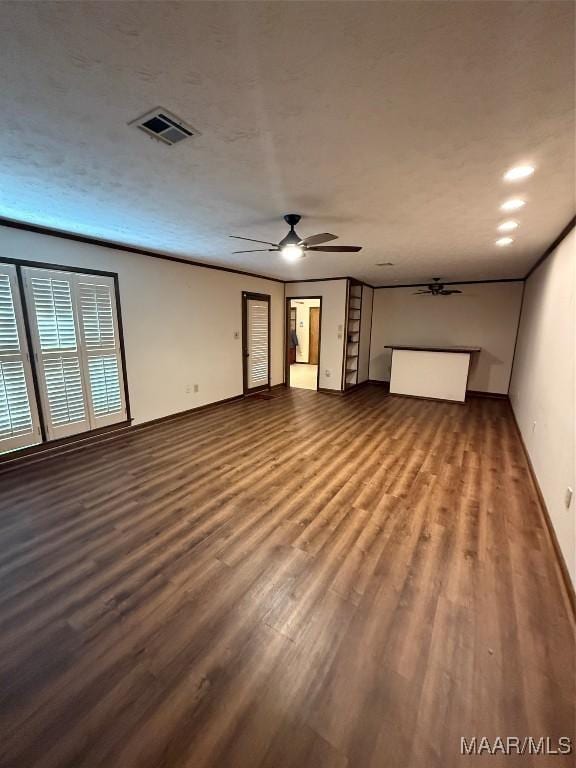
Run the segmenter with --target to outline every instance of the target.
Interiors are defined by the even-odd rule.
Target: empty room
[[[0,2],[0,73],[0,768],[432,768],[573,766],[576,752],[576,176],[576,5],[570,1],[129,1]]]

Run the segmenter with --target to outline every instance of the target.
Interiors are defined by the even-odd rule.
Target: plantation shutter
[[[24,268],[26,294],[28,299],[35,357],[39,373],[41,394],[48,438],[53,439],[71,435],[122,421],[126,418],[123,376],[117,318],[114,280],[110,277],[32,268]]]
[[[42,441],[34,393],[30,363],[24,327],[16,270],[12,265],[0,264],[0,453],[34,445]]]
[[[247,389],[250,390],[269,386],[269,300],[252,298],[248,296],[246,301],[247,325]]]
[[[91,424],[95,428],[125,420],[126,414],[122,366],[116,310],[113,278],[79,275],[77,279],[77,298],[81,327]]]
[[[89,430],[90,424],[85,395],[84,379],[74,299],[74,275],[70,273],[32,268],[23,268],[28,306],[31,317],[31,326],[35,358],[38,372],[46,431],[49,439],[56,439]]]

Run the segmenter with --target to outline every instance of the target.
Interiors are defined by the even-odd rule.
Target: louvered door
[[[244,293],[243,298],[244,374],[244,391],[248,393],[270,387],[270,296],[262,294],[256,294]]]
[[[122,368],[113,279],[105,277],[91,277],[79,274],[76,279],[78,312],[80,319],[85,376],[88,386],[88,400],[92,429],[125,420],[126,416]]]
[[[41,434],[33,386],[32,376],[23,320],[16,270],[12,265],[0,264],[0,453],[34,445],[41,441]]]
[[[35,358],[38,374],[46,432],[49,440],[79,433],[90,429],[89,415],[85,393],[84,378],[74,294],[74,274],[52,270],[24,268],[23,272]]]

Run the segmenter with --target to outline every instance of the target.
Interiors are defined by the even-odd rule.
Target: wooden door
[[[311,307],[309,311],[309,364],[318,365],[319,353],[319,338],[320,316],[320,307]]]
[[[243,367],[244,393],[250,393],[270,387],[270,296],[263,294],[243,293]]]
[[[296,363],[296,353],[297,351],[296,346],[293,342],[296,335],[297,325],[297,312],[296,308],[290,308],[290,323],[288,343],[288,364],[291,365]]]

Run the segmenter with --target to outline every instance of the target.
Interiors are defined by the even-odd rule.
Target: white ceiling
[[[3,128],[0,138],[0,215],[286,279],[352,275],[378,285],[426,280],[435,275],[454,280],[523,276],[575,212],[574,115],[574,5],[570,2],[155,2],[3,2],[0,47]],[[281,214],[303,213],[299,234],[333,231],[343,244],[363,245],[360,255],[313,254],[295,265],[274,254],[231,255],[239,243],[227,238],[228,233],[276,241],[288,231]],[[159,104],[200,129],[202,135],[170,149],[126,124]],[[494,247],[500,202],[519,191],[528,199],[514,245],[503,250]],[[532,180],[515,185],[502,182],[503,171],[524,160],[538,167]],[[394,261],[395,267],[375,267],[381,261]]]

